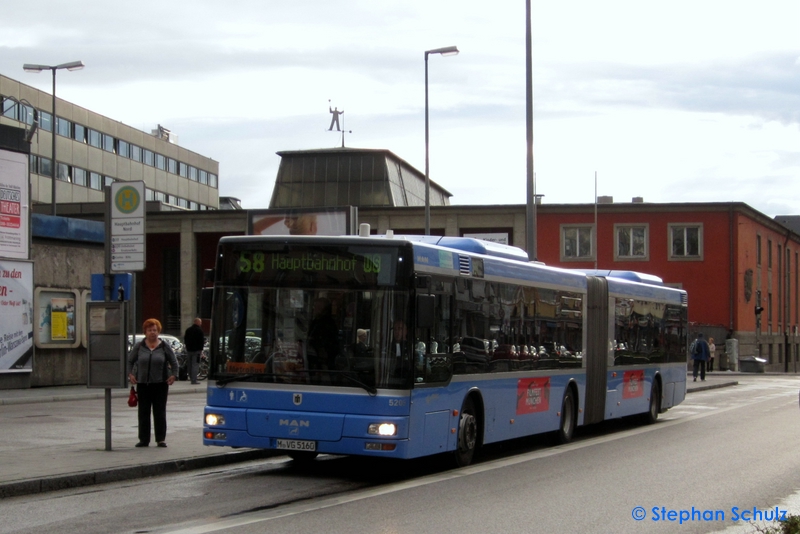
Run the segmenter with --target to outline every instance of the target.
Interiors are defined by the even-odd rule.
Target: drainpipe
[[[784,323],[784,372],[789,373],[789,361],[791,356],[789,332],[790,313],[790,307],[789,303],[790,293],[788,284],[790,279],[789,270],[785,258],[789,257],[787,246],[790,239],[790,232],[787,228],[783,249],[785,259],[781,259],[783,268],[784,278],[782,288],[785,294],[783,299],[784,309]]]

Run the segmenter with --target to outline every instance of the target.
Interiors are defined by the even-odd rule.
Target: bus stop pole
[[[112,286],[111,263],[110,235],[111,233],[111,190],[110,186],[105,186],[105,239],[104,302],[111,302],[111,284]],[[104,395],[105,401],[105,451],[112,451],[112,445],[111,430],[112,424],[111,407],[111,388],[106,386]]]

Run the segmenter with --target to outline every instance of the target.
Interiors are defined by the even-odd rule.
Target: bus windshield
[[[397,248],[367,251],[357,247],[282,246],[271,249],[262,245],[257,251],[242,246],[232,248],[222,253],[220,283],[215,287],[210,376],[221,385],[236,380],[255,382],[297,384],[362,388],[373,394],[377,388],[410,388],[412,384],[412,345],[407,337],[410,314],[408,290],[394,285],[399,253]]]

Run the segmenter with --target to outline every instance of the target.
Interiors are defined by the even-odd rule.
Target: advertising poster
[[[75,302],[74,298],[53,298],[51,301],[51,340],[65,340],[74,341],[75,337]]]
[[[28,262],[21,262],[5,260],[0,260],[0,373],[13,372],[30,372],[32,368],[33,344],[33,264]]]
[[[287,211],[271,210],[269,212],[251,213],[251,235],[348,235],[347,211],[332,211],[323,209],[316,211],[305,211],[291,210]]]
[[[627,371],[623,373],[623,383],[622,398],[627,399],[639,397],[643,396],[644,390],[644,370],[637,370],[635,371]]]
[[[76,308],[78,296],[76,292],[68,290],[54,290],[39,288],[35,293],[36,316],[38,323],[38,328],[35,341],[37,346],[41,348],[56,348],[60,346],[77,346],[76,317]]]
[[[527,378],[518,380],[517,403],[516,411],[517,415],[549,411],[549,406],[550,382],[550,377],[542,377],[538,378]]]
[[[0,150],[0,257],[28,260],[29,233],[28,210],[28,159],[27,155],[4,150]]]

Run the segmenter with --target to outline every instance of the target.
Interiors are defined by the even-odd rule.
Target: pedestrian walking
[[[199,318],[195,318],[193,324],[187,328],[184,334],[184,343],[186,351],[186,357],[187,371],[191,384],[199,384],[197,377],[200,356],[204,346],[205,339],[201,326],[203,321]]]
[[[706,363],[709,358],[709,347],[704,337],[703,333],[698,333],[696,338],[690,346],[690,353],[693,360],[693,381],[697,382],[698,370],[702,381],[705,381]]]
[[[709,356],[707,372],[711,372],[713,371],[715,356],[716,347],[714,342],[714,338],[710,337],[708,340],[709,352]]]
[[[138,402],[138,433],[139,441],[135,447],[149,447],[151,432],[150,416],[152,412],[156,441],[159,447],[166,447],[166,433],[167,429],[166,408],[169,386],[175,382],[178,365],[177,359],[170,345],[159,338],[162,326],[159,320],[151,318],[143,322],[144,339],[135,344],[128,356],[128,377],[131,384],[137,386]]]

